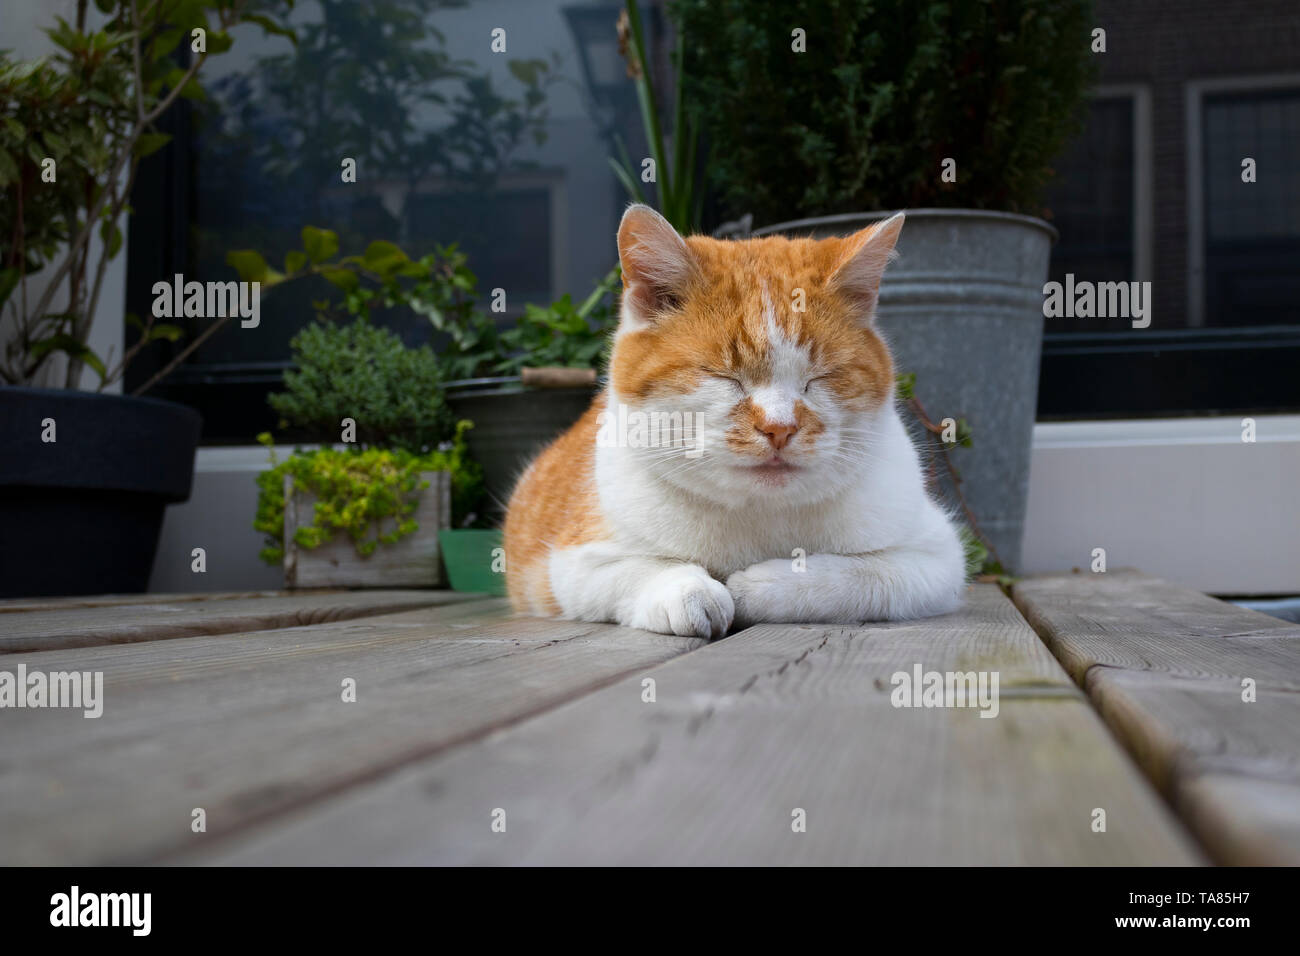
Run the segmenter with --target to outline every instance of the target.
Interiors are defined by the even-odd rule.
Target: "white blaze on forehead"
[[[789,335],[777,318],[776,306],[765,281],[760,288],[764,320],[768,338],[771,376],[768,384],[751,392],[751,401],[764,411],[768,422],[775,424],[795,424],[795,404],[801,395],[810,364],[807,350]]]

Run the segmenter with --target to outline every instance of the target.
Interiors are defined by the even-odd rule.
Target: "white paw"
[[[727,578],[726,587],[732,597],[735,607],[734,621],[738,627],[765,622],[787,622],[800,620],[801,586],[806,583],[807,573],[796,572],[788,559],[773,559],[758,563],[733,573]]]
[[[734,612],[732,596],[724,585],[711,577],[698,565],[682,565],[659,572],[651,579],[637,598],[631,620],[625,622],[630,626],[652,631],[687,636],[722,637],[731,625]]]

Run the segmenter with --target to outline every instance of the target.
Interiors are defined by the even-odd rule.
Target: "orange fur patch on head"
[[[707,373],[735,376],[751,387],[764,385],[770,374],[770,316],[781,334],[806,348],[814,366],[843,403],[864,409],[884,403],[892,388],[893,366],[886,346],[872,328],[859,285],[844,281],[844,267],[868,238],[861,233],[848,237],[819,240],[770,237],[738,241],[696,236],[685,239],[696,269],[680,291],[676,307],[618,336],[611,361],[611,380],[617,394],[633,401],[694,390]]]

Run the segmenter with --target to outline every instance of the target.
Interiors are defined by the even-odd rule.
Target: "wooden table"
[[[855,627],[758,625],[713,643],[604,625],[513,617],[502,600],[430,591],[319,592],[95,598],[0,603],[0,670],[103,672],[103,715],[94,720],[73,709],[0,709],[0,864],[216,863],[229,864],[1164,864],[1300,862],[1300,627],[1136,574],[1120,572],[1025,580],[1008,596],[993,584],[974,585],[965,611],[931,620]],[[897,674],[921,671],[997,674],[999,707],[991,720],[974,707],[895,707]]]

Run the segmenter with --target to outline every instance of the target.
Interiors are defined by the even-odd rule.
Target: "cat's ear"
[[[618,231],[617,242],[624,283],[623,320],[633,328],[642,327],[654,321],[659,315],[676,307],[684,297],[698,270],[698,264],[686,243],[667,220],[649,206],[634,203],[624,214]]]
[[[853,302],[863,325],[868,324],[873,318],[878,298],[880,283],[888,263],[896,258],[895,245],[904,223],[904,214],[900,212],[884,221],[862,230],[842,240],[841,253],[831,273],[828,285],[830,289],[847,297]]]

